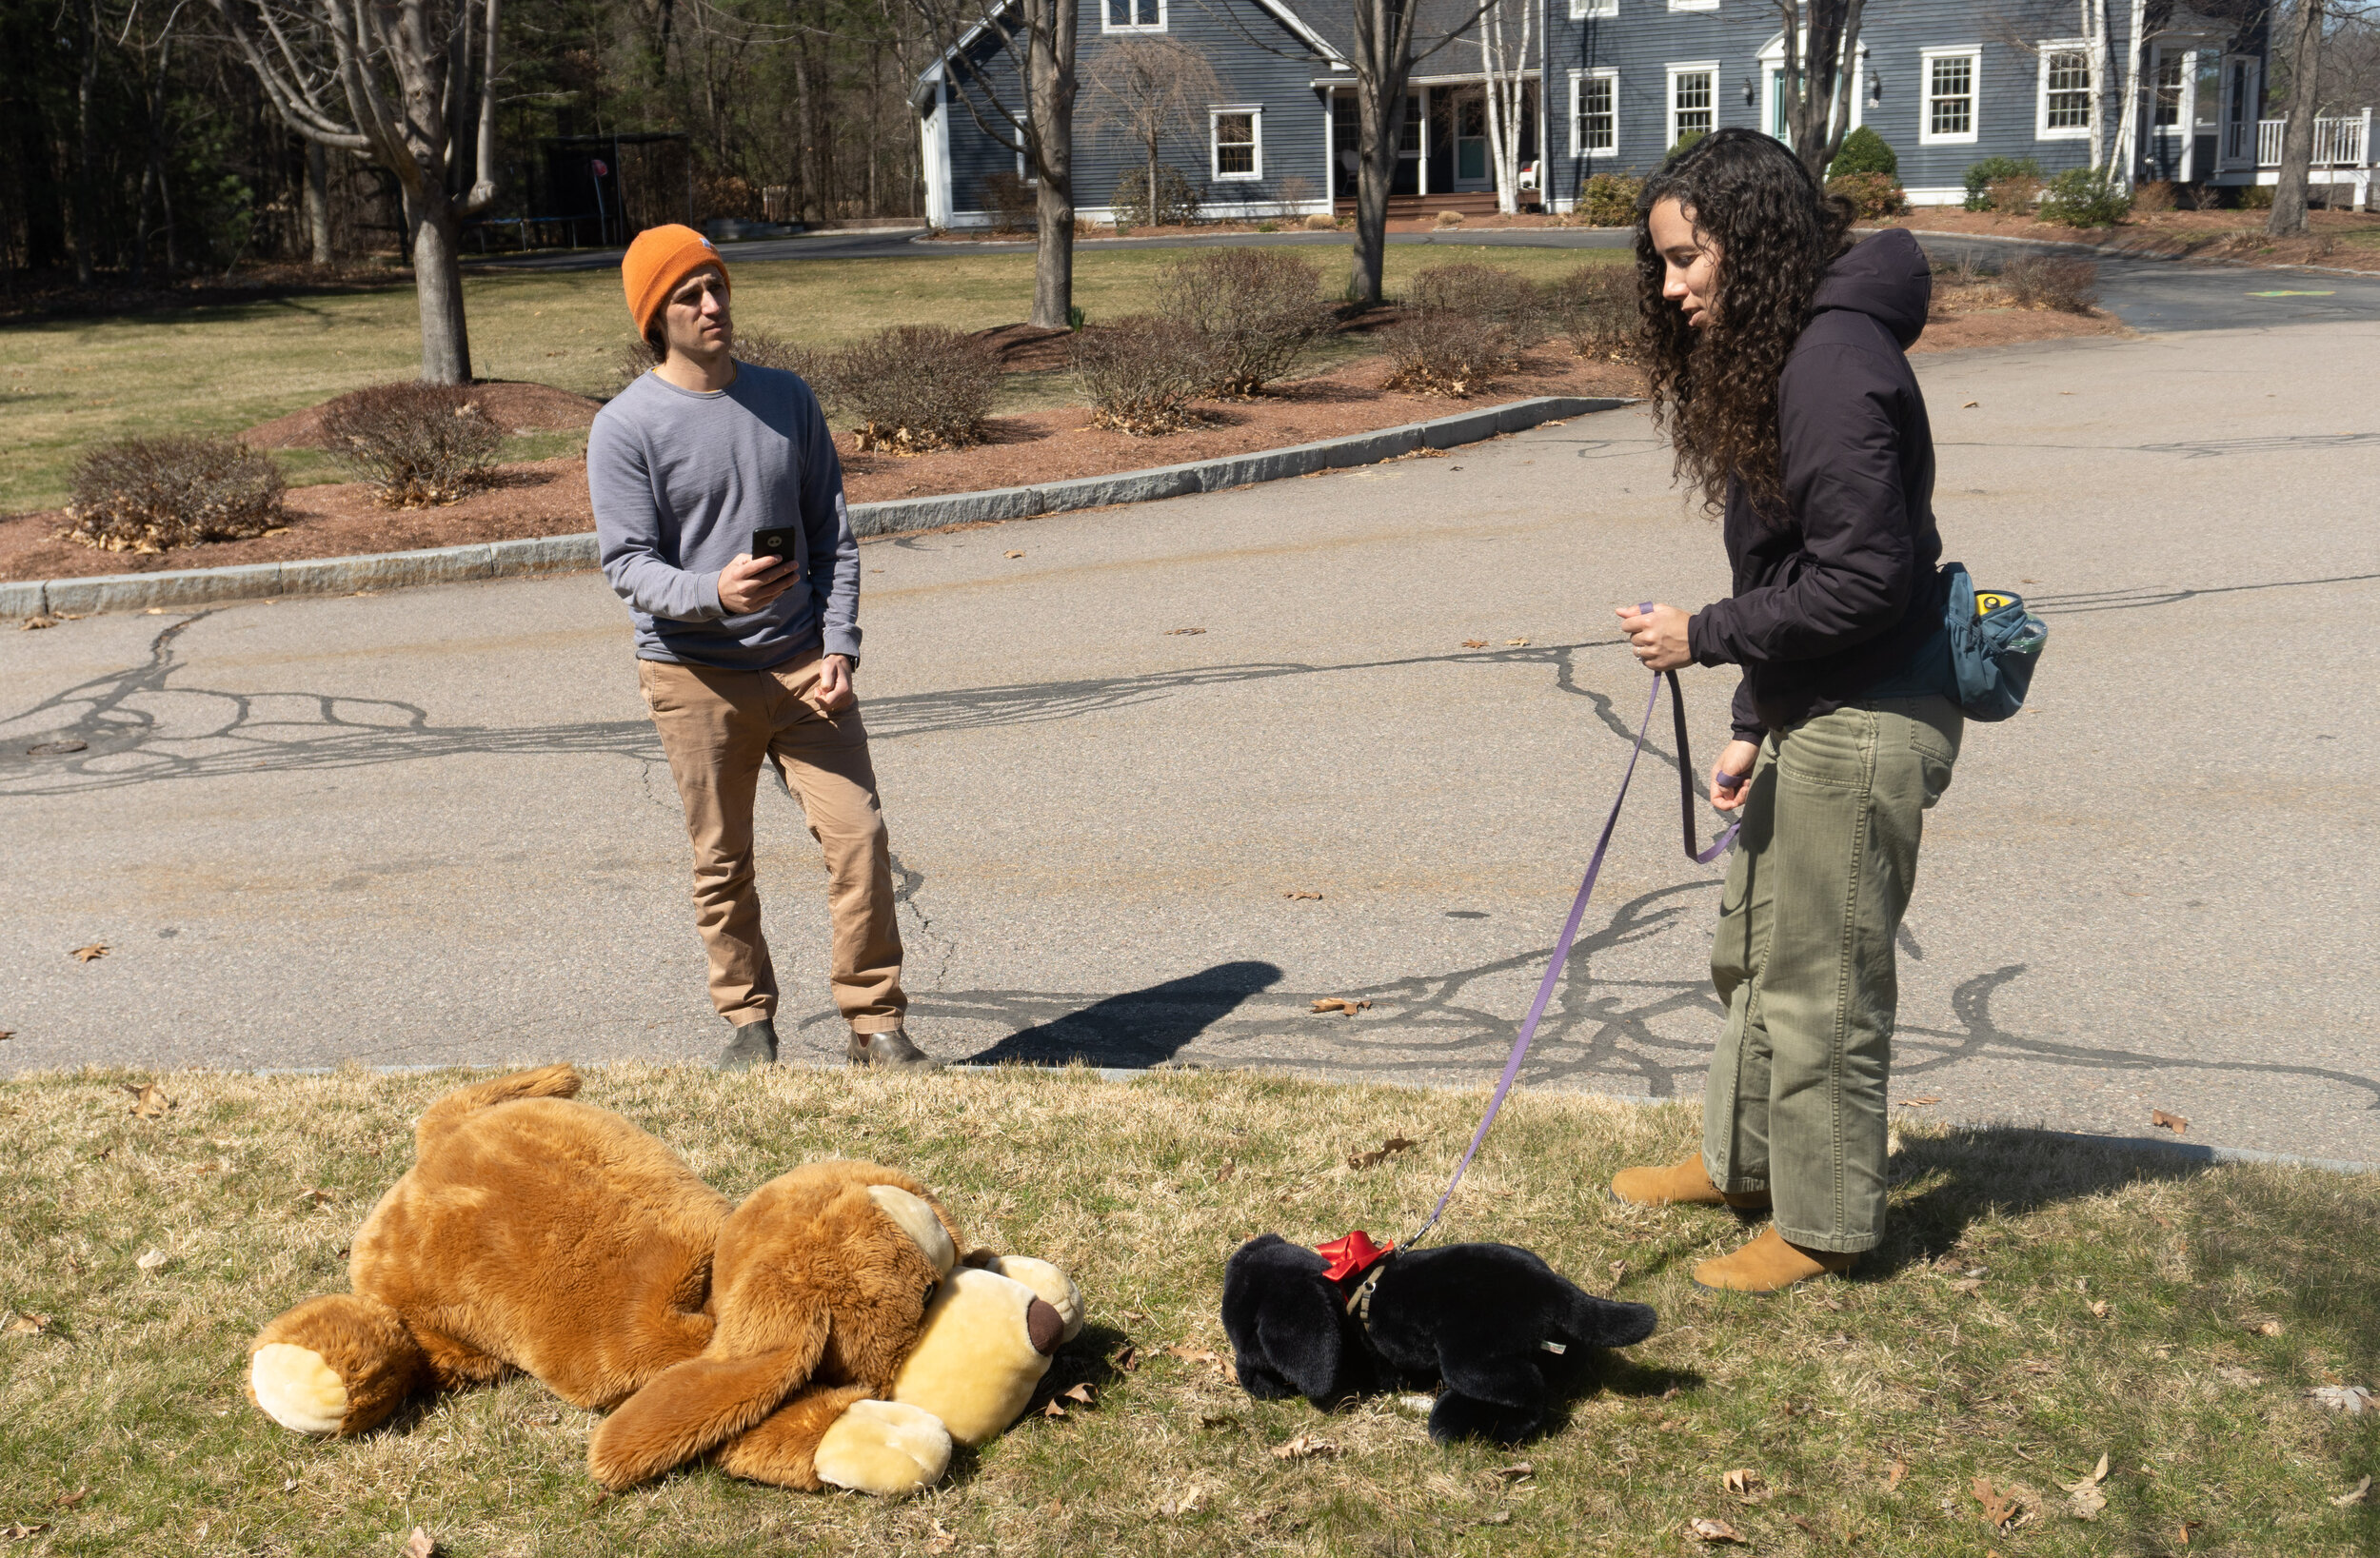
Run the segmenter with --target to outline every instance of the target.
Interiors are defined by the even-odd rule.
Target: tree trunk
[[[1144,192],[1144,218],[1147,224],[1153,227],[1157,225],[1159,208],[1158,185],[1160,163],[1160,134],[1153,129],[1146,139],[1146,162]]]
[[[306,143],[307,168],[304,194],[305,216],[310,242],[310,263],[318,266],[327,266],[332,261],[329,216],[327,206],[327,149],[319,143],[310,140]]]
[[[2322,0],[2298,0],[2291,56],[2291,100],[2283,138],[2282,154],[2267,232],[2274,236],[2298,236],[2308,231],[2308,187],[2319,101],[2319,75],[2323,14]]]
[[[1071,180],[1073,113],[1076,94],[1077,0],[1028,0],[1026,11],[1030,28],[1027,89],[1032,133],[1028,144],[1038,179],[1036,205],[1038,231],[1034,298],[1030,323],[1047,328],[1071,329],[1074,217]]]
[[[94,166],[93,101],[98,84],[99,65],[98,21],[95,4],[88,6],[80,15],[80,40],[82,50],[77,94],[76,147],[76,187],[72,203],[77,285],[87,287],[94,285],[97,227],[95,208],[98,186]]]
[[[1376,306],[1383,301],[1382,276],[1388,203],[1395,173],[1405,108],[1404,76],[1398,75],[1392,90],[1368,89],[1359,74],[1359,155],[1353,247],[1348,300],[1362,306]]]
[[[442,202],[421,208],[412,245],[423,352],[422,382],[442,385],[468,385],[471,381],[471,364],[458,258],[457,235],[458,222],[450,207]]]
[[[1856,70],[1856,44],[1865,0],[1783,0],[1778,9],[1783,27],[1782,110],[1795,153],[1816,182],[1823,183],[1849,127],[1850,92]]]

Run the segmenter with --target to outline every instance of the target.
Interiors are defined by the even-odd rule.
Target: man
[[[682,798],[694,853],[694,896],[715,1007],[735,1031],[719,1064],[736,1070],[776,1060],[778,988],[763,931],[753,866],[753,810],[758,773],[764,759],[800,801],[829,871],[833,995],[849,1028],[852,1063],[909,1067],[933,1065],[908,1039],[889,845],[851,678],[860,661],[858,547],[845,512],[840,462],[815,396],[796,375],[735,362],[727,269],[709,243],[689,227],[668,225],[641,233],[623,261],[628,310],[659,362],[597,414],[586,457],[604,571],[633,613],[639,681]],[[754,557],[755,531],[790,529],[789,557]]]

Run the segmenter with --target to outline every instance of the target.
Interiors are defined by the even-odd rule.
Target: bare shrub
[[[1584,265],[1552,286],[1549,302],[1577,356],[1590,360],[1622,363],[1634,360],[1639,325],[1638,278],[1633,265]]]
[[[1150,315],[1135,315],[1077,332],[1071,343],[1072,365],[1091,404],[1093,424],[1142,437],[1178,431],[1197,421],[1190,407],[1216,375],[1206,338],[1195,326],[1180,320]]]
[[[2039,178],[2026,174],[2017,174],[1990,182],[1986,187],[1990,208],[1993,211],[2015,215],[2030,214],[2039,200],[2043,186]]]
[[[1892,175],[1879,172],[1852,172],[1830,178],[1826,184],[1826,193],[1850,201],[1856,218],[1867,221],[1882,220],[1906,213],[1910,207],[1904,189]]]
[[[899,325],[840,349],[827,362],[823,375],[839,406],[861,421],[856,436],[858,448],[907,454],[980,444],[1002,373],[997,352],[980,338],[942,326]]]
[[[1514,353],[1544,341],[1553,328],[1547,296],[1522,274],[1500,267],[1473,263],[1458,263],[1418,269],[1410,282],[1404,301],[1408,309],[1450,313],[1473,319],[1502,331]]]
[[[1147,193],[1149,180],[1146,168],[1139,166],[1125,171],[1120,178],[1111,201],[1121,226],[1187,226],[1195,221],[1201,193],[1186,173],[1169,164],[1159,164],[1154,204]]]
[[[1292,251],[1274,248],[1220,247],[1201,250],[1170,265],[1160,273],[1158,288],[1162,315],[1195,329],[1202,339],[1213,375],[1204,391],[1216,396],[1247,397],[1285,375],[1332,327],[1335,314],[1322,296],[1320,276],[1312,265]]]
[[[1297,207],[1312,204],[1319,197],[1319,190],[1312,181],[1300,174],[1290,174],[1279,179],[1276,186],[1277,198],[1282,203],[1285,213],[1294,214]]]
[[[1380,332],[1393,365],[1385,387],[1424,395],[1466,399],[1516,361],[1518,352],[1509,328],[1470,315],[1444,309],[1419,309]]]
[[[387,507],[416,507],[450,503],[489,483],[504,434],[469,387],[402,382],[373,386],[343,396],[326,405],[321,419],[323,446],[372,486],[375,499]]]
[[[1440,229],[1461,227],[1465,220],[1464,213],[1450,209],[1438,211],[1433,224]]]
[[[2177,207],[2175,187],[2171,181],[2154,181],[2136,186],[2133,192],[2133,210],[2143,212],[2162,212],[2175,210]]]
[[[1303,224],[1306,229],[1320,231],[1334,230],[1338,225],[1338,219],[1331,214],[1318,212],[1306,216]]]
[[[2047,308],[2087,315],[2097,302],[2098,266],[2092,261],[2032,255],[2006,263],[1999,280],[2018,306]]]
[[[152,554],[185,544],[252,538],[282,523],[285,482],[278,464],[268,455],[230,439],[167,437],[115,441],[93,447],[82,456],[71,474],[72,500],[65,511],[69,523],[60,536],[104,551]]]
[[[1013,171],[1003,170],[985,176],[981,182],[983,208],[991,215],[995,229],[1005,232],[1024,231],[1035,227],[1037,215],[1037,195],[1032,186]]]

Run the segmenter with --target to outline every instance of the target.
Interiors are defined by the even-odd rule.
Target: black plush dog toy
[[[1543,1424],[1551,1395],[1546,1367],[1574,1349],[1629,1347],[1653,1334],[1657,1317],[1651,1306],[1597,1299],[1557,1272],[1534,1252],[1508,1245],[1477,1243],[1398,1252],[1379,1250],[1359,1231],[1315,1250],[1291,1244],[1276,1234],[1262,1234],[1238,1249],[1226,1266],[1222,1316],[1240,1381],[1253,1397],[1275,1400],[1300,1393],[1324,1410],[1348,1397],[1388,1388],[1445,1383],[1427,1424],[1434,1441],[1478,1437],[1508,1444],[1526,1437]]]

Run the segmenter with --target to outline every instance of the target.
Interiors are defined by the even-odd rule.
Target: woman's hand
[[[1691,662],[1688,640],[1690,614],[1673,606],[1657,603],[1643,611],[1634,606],[1615,608],[1623,631],[1629,635],[1633,652],[1647,668],[1656,673],[1676,669]]]
[[[1736,740],[1731,741],[1718,756],[1712,772],[1710,800],[1715,809],[1724,812],[1738,809],[1749,796],[1749,779],[1758,757],[1759,747],[1756,743]]]

